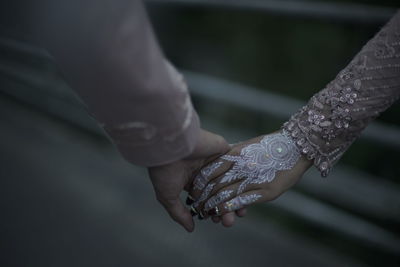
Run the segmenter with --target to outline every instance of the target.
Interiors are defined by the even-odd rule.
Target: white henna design
[[[215,183],[210,183],[212,184],[208,184],[202,193],[199,198],[193,205],[193,207],[197,208],[201,202],[202,202],[207,199],[209,195],[213,189],[215,185]]]
[[[282,170],[287,170],[293,168],[300,156],[300,153],[297,147],[292,140],[284,133],[278,133],[263,137],[259,143],[250,144],[241,150],[240,156],[222,156],[221,158],[225,160],[234,162],[232,169],[227,172],[220,182],[221,183],[231,182],[237,179],[245,177],[245,179],[238,188],[237,194],[242,193],[248,184],[259,184],[272,182],[274,180],[276,172]]]
[[[263,196],[260,194],[249,194],[251,195],[238,196],[225,203],[224,207],[228,212],[237,210],[256,201]]]
[[[221,203],[225,201],[230,198],[230,197],[234,191],[235,190],[224,190],[226,191],[222,191],[217,194],[209,199],[206,203],[205,206],[205,211],[207,211],[215,207]]]
[[[241,177],[239,172],[235,172],[237,171],[232,169],[225,173],[225,174],[221,180],[220,179],[220,183],[231,183],[231,182],[240,178],[243,178]]]
[[[209,177],[224,163],[220,161],[219,162],[215,162],[206,166],[207,167],[202,168],[199,174],[195,177],[194,182],[194,186],[193,184],[194,189],[201,190],[205,187],[208,182]]]

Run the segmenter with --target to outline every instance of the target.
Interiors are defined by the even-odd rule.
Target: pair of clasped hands
[[[297,148],[288,135],[281,131],[257,137],[234,145],[229,145],[223,137],[201,129],[197,143],[191,155],[183,159],[165,165],[149,168],[149,174],[158,200],[168,212],[172,219],[179,223],[189,232],[194,231],[194,222],[193,217],[197,216],[200,220],[210,218],[216,223],[221,222],[223,226],[229,227],[234,224],[236,216],[241,217],[245,216],[247,206],[252,204],[270,201],[274,200],[297,182],[311,165],[310,161],[300,154]],[[188,193],[185,206],[179,196],[185,189]]]

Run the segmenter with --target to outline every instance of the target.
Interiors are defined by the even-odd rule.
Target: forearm
[[[161,165],[183,158],[191,153],[195,144],[199,129],[199,120],[192,106],[187,88],[183,79],[165,59],[155,37],[141,1],[133,0],[88,0],[80,1],[42,0],[37,5],[37,11],[32,11],[32,16],[38,19],[31,22],[37,25],[31,29],[31,33],[37,41],[49,51],[62,71],[66,80],[87,105],[89,111],[109,135],[124,157],[132,163],[147,166]]]
[[[336,78],[321,91],[312,97],[308,103],[286,123],[282,126],[291,136],[303,155],[307,156],[321,172],[323,176],[327,175],[333,164],[339,160],[342,155],[370,122],[389,107],[397,100],[400,94],[400,11],[392,19],[374,38],[369,41],[344,70],[339,73]]]

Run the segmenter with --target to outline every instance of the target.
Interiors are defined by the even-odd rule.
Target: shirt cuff
[[[136,143],[128,144],[130,143],[116,144],[117,147],[122,156],[129,162],[138,165],[149,167],[164,165],[184,158],[190,155],[193,151],[197,142],[200,129],[200,125],[199,118],[193,109],[193,114],[187,127],[183,130],[179,132],[172,138],[166,136],[154,139],[152,143],[143,144],[143,145]]]

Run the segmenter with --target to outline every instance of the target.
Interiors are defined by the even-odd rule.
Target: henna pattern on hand
[[[236,195],[243,193],[246,187],[250,184],[256,184],[269,183],[273,181],[277,171],[284,170],[288,170],[294,167],[300,157],[300,152],[291,138],[287,136],[286,131],[265,136],[257,143],[250,144],[242,148],[239,156],[231,155],[224,155],[219,158],[234,163],[231,169],[225,173],[219,183],[230,183],[236,180],[243,179],[236,191]],[[195,179],[194,184],[195,189],[203,190],[201,196],[193,205],[196,209],[201,202],[206,200],[216,184],[214,182],[207,185],[208,179],[223,163],[222,161],[217,161],[203,168]],[[227,190],[219,193],[208,200],[205,205],[205,210],[209,210],[215,207],[230,197],[234,190]],[[246,205],[246,203],[251,203],[257,200],[261,195],[254,194],[246,196],[246,198],[241,197],[237,197],[227,202],[228,207],[233,204],[234,210],[239,209],[235,207]]]
[[[198,200],[197,199],[193,205],[194,208],[197,208],[201,202],[205,201],[206,200],[213,189],[215,185],[215,183],[211,183],[207,185],[200,196]]]
[[[197,190],[203,190],[203,189],[206,185],[208,181],[208,178],[224,163],[221,161],[217,162],[214,162],[201,169],[200,173],[195,177],[194,182],[193,188]]]
[[[231,182],[238,179],[244,178],[237,191],[237,195],[243,192],[248,184],[259,184],[272,182],[274,180],[276,172],[282,170],[287,170],[293,168],[300,156],[300,153],[297,147],[292,140],[284,132],[265,136],[259,143],[250,144],[242,149],[239,156],[223,155],[221,159],[234,162],[233,166],[225,175],[220,182],[221,183]]]
[[[225,203],[224,208],[229,212],[237,210],[244,207],[245,206],[255,202],[256,201],[263,196],[260,194],[251,194],[249,195],[238,196]]]
[[[217,206],[225,201],[230,198],[230,197],[234,191],[235,190],[224,190],[211,197],[206,203],[204,207],[204,210],[207,211]]]

